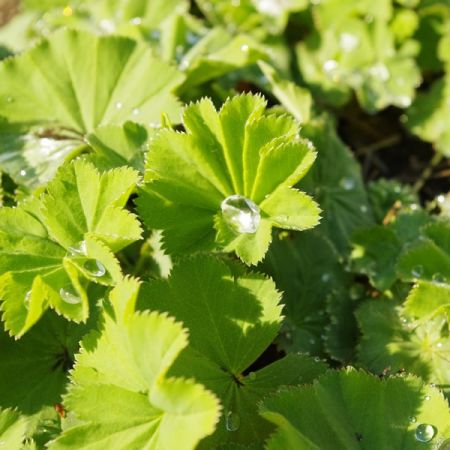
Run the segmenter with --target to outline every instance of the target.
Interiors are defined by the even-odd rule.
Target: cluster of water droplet
[[[240,234],[251,234],[256,233],[261,219],[259,207],[251,200],[241,195],[231,195],[222,201],[221,206],[222,215],[225,221],[232,230]]]

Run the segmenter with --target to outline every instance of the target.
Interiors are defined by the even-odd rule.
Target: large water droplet
[[[68,249],[69,254],[74,257],[79,256],[85,256],[87,253],[86,242],[83,240],[76,245],[74,246],[70,246]]]
[[[416,278],[420,278],[423,275],[424,271],[423,266],[421,265],[415,265],[411,271],[412,276]]]
[[[69,304],[76,304],[80,303],[82,299],[81,298],[73,287],[72,285],[68,285],[63,288],[60,289],[60,296],[63,301]]]
[[[418,425],[415,431],[415,437],[418,441],[426,443],[432,440],[436,433],[435,429],[432,425],[428,424],[421,424],[419,425]]]
[[[88,259],[83,265],[84,269],[92,276],[97,277],[101,277],[105,275],[106,271],[106,270],[104,266],[100,261],[93,259]]]
[[[238,430],[240,426],[240,418],[238,414],[234,412],[230,411],[226,414],[225,421],[226,429],[229,431],[233,432]]]
[[[24,301],[24,305],[27,310],[29,309],[31,296],[32,291],[30,290],[25,294]]]
[[[221,202],[221,210],[224,219],[231,228],[238,233],[248,234],[252,234],[256,232],[258,228],[261,219],[259,207],[251,200],[239,195],[231,195]]]

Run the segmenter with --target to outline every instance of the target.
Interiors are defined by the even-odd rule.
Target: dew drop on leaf
[[[417,420],[416,417],[412,416],[409,418],[409,422],[412,423],[416,423]]]
[[[250,380],[254,381],[256,378],[256,373],[254,372],[250,372],[248,376]]]
[[[440,283],[438,284],[445,283],[446,280],[444,276],[443,275],[439,273],[435,273],[432,278],[432,280],[436,283]]]
[[[426,443],[432,440],[435,435],[435,429],[432,425],[428,424],[422,424],[418,425],[415,431],[415,436],[416,440],[422,442]]]
[[[419,265],[415,266],[414,266],[411,272],[411,273],[413,277],[418,278],[422,276],[424,271],[423,266]]]
[[[97,277],[101,277],[105,275],[106,271],[106,270],[103,264],[97,260],[92,259],[88,259],[83,265],[84,269],[92,276]]]
[[[427,401],[431,400],[430,399],[430,397],[428,394],[427,397],[426,395],[424,399]]]
[[[70,246],[68,249],[69,254],[74,257],[77,256],[85,256],[87,253],[86,243],[84,240],[74,246]]]
[[[30,290],[25,294],[24,301],[24,305],[27,310],[29,309],[30,304],[30,300],[32,291]]]
[[[140,17],[135,17],[130,20],[130,22],[131,24],[136,25],[140,25],[142,22],[142,18]]]
[[[119,101],[115,103],[115,105],[116,109],[120,109],[119,110],[123,108],[123,103]]]
[[[134,108],[132,111],[132,113],[134,116],[139,115],[140,111],[139,108]]]
[[[442,348],[443,345],[442,342],[439,342],[436,344],[437,348]]]
[[[221,202],[221,207],[222,215],[229,227],[238,233],[247,234],[252,234],[257,231],[260,221],[260,211],[258,206],[251,200],[239,195],[231,195]]]
[[[77,304],[81,302],[81,298],[73,287],[74,286],[70,285],[70,284],[60,289],[60,296],[62,300],[66,303],[71,304]]]
[[[20,176],[25,177],[27,174],[26,170],[23,169],[19,171],[20,175]]]
[[[226,414],[225,421],[226,429],[229,431],[233,432],[238,430],[240,426],[240,418],[238,414],[234,412],[230,411]]]
[[[355,186],[355,180],[352,178],[348,177],[344,177],[340,182],[340,187],[344,189],[345,190],[352,190]]]
[[[240,49],[241,49],[241,51],[245,53],[249,51],[249,46],[247,44],[243,44]]]
[[[331,277],[331,274],[327,273],[323,273],[321,277],[322,282],[326,283],[330,281]]]

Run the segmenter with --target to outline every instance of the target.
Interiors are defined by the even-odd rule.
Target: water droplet
[[[421,265],[416,265],[418,266],[414,266],[411,272],[412,276],[416,278],[420,278],[423,275],[424,271],[423,266]]]
[[[314,338],[310,338],[309,342],[311,342],[309,343],[313,345],[317,342],[316,341]]]
[[[381,63],[377,63],[369,68],[369,74],[376,78],[377,78],[382,81],[386,81],[390,78],[390,74],[388,69],[385,64]]]
[[[323,70],[328,74],[326,75],[331,75],[335,74],[335,73],[338,68],[338,62],[335,60],[331,59],[326,61],[325,62],[323,65]]]
[[[426,400],[424,401],[429,401],[431,397],[428,395],[426,395],[424,399]]]
[[[433,273],[432,280],[436,283],[441,284],[446,282],[446,281],[445,277],[441,274],[439,273],[435,273],[434,275]]]
[[[365,205],[361,205],[360,207],[360,211],[363,213],[367,213],[368,211],[368,207]]]
[[[351,286],[349,292],[350,297],[352,300],[356,300],[360,298],[362,294],[363,288],[360,284],[355,284]]]
[[[417,420],[416,417],[412,416],[409,418],[409,422],[412,423],[416,423]]]
[[[8,103],[12,103],[14,100],[14,98],[10,96],[9,95],[6,99],[7,104]]]
[[[180,63],[179,65],[179,69],[182,70],[186,70],[188,69],[190,65],[190,61],[186,58],[183,58]]]
[[[135,17],[130,20],[130,22],[131,24],[136,25],[140,25],[142,22],[142,18],[140,17]]]
[[[321,358],[317,356],[314,358],[315,363],[316,362],[320,362],[321,360]]]
[[[120,109],[119,110],[123,108],[123,103],[119,101],[118,100],[115,104],[116,109]]]
[[[249,50],[249,46],[247,44],[243,44],[240,48],[241,51],[247,53]]]
[[[161,34],[160,30],[155,29],[150,32],[150,37],[151,39],[156,41],[160,39]]]
[[[99,23],[100,28],[106,33],[114,33],[116,29],[116,26],[114,22],[110,20],[106,19],[102,19]]]
[[[85,262],[83,266],[86,271],[92,276],[97,277],[101,277],[105,275],[106,271],[106,270],[103,264],[97,260],[93,259],[90,259]]]
[[[280,16],[283,12],[283,3],[278,0],[259,0],[256,2],[256,6],[259,12],[269,15],[269,16],[276,17]]]
[[[352,190],[355,186],[355,180],[352,178],[348,177],[344,177],[340,182],[340,186],[345,190]]]
[[[248,376],[250,380],[254,380],[253,381],[256,379],[256,373],[254,372],[250,372]]]
[[[436,197],[436,200],[438,204],[441,204],[445,203],[445,196],[441,194]]]
[[[238,414],[231,411],[230,411],[226,414],[225,421],[226,429],[229,431],[233,432],[238,430],[240,426],[240,418]]]
[[[438,342],[436,345],[437,348],[442,348],[443,346],[442,342]]]
[[[359,40],[358,36],[352,35],[354,34],[343,32],[340,36],[339,43],[340,41],[340,46],[345,52],[349,52],[356,48],[359,42]]]
[[[80,303],[82,299],[81,298],[73,287],[72,285],[68,285],[63,288],[60,289],[60,296],[64,302],[68,303],[69,304],[78,304]]]
[[[232,195],[223,200],[221,204],[221,210],[224,219],[231,228],[238,233],[248,234],[252,234],[256,232],[258,228],[261,219],[259,207],[251,200],[239,195]]]
[[[21,171],[20,169],[20,176],[25,177],[27,174],[26,170],[22,169]]]
[[[87,253],[86,242],[83,240],[75,246],[70,246],[68,249],[69,254],[74,257],[79,256],[86,256]]]
[[[321,277],[322,282],[326,283],[330,281],[331,277],[331,274],[327,273],[323,273]]]
[[[186,40],[188,44],[193,45],[195,45],[199,40],[199,36],[192,32],[188,32],[186,36]]]
[[[30,290],[25,294],[24,301],[24,305],[27,310],[29,309],[31,296],[32,291]]]
[[[135,116],[136,116],[140,114],[140,110],[139,108],[135,108],[132,110],[132,114]]]
[[[428,424],[422,424],[418,425],[415,431],[415,436],[416,440],[421,442],[426,443],[431,441],[435,435],[435,429],[432,425]]]

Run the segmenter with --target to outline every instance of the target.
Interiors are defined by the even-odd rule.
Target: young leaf
[[[141,191],[137,202],[140,215],[149,227],[164,230],[164,241],[169,252],[176,253],[221,247],[227,251],[235,251],[246,264],[255,264],[262,259],[270,243],[272,226],[300,230],[314,227],[319,221],[319,208],[308,195],[290,188],[308,171],[316,155],[307,141],[296,138],[297,128],[293,121],[287,117],[264,116],[265,102],[261,96],[241,95],[227,101],[218,113],[208,98],[187,107],[183,121],[188,133],[179,133],[172,130],[162,130],[151,144],[147,162],[146,184]],[[216,230],[215,240],[213,225]]]
[[[62,167],[41,198],[17,208],[4,208],[0,210],[0,285],[3,301],[2,307],[6,328],[14,334],[20,336],[33,326],[49,305],[71,320],[85,321],[89,313],[89,305],[85,290],[87,280],[106,285],[111,285],[122,277],[121,269],[111,250],[116,251],[140,238],[141,229],[137,219],[123,208],[138,179],[137,173],[129,168],[122,168],[100,174],[92,164],[81,159]]]
[[[376,301],[368,301],[359,308],[356,314],[362,333],[362,338],[358,350],[359,359],[365,367],[376,373],[382,373],[387,370],[394,373],[404,369],[422,377],[424,381],[436,383],[444,386],[449,384],[450,378],[448,371],[448,360],[450,356],[450,340],[446,334],[448,326],[445,316],[441,315],[432,320],[416,323],[400,309],[396,302],[392,300],[378,300]]]
[[[165,448],[194,449],[202,438],[213,433],[220,409],[217,399],[200,385],[181,378],[167,378],[166,373],[179,353],[188,345],[187,334],[180,324],[165,315],[154,312],[137,314],[132,309],[139,284],[132,280],[127,280],[124,285],[119,284],[112,293],[113,314],[105,313],[103,331],[89,335],[82,341],[83,351],[78,354],[72,376],[73,381],[65,399],[65,405],[83,422],[67,429],[50,447],[56,449],[79,448]]]
[[[279,442],[290,443],[295,445],[283,447],[287,450],[302,448],[310,450],[327,449],[345,450],[352,449],[374,449],[387,450],[392,449],[417,450],[434,448],[434,444],[450,437],[450,410],[446,401],[438,390],[425,385],[418,379],[412,376],[383,380],[368,374],[351,370],[329,372],[318,379],[312,386],[298,387],[266,399],[261,408],[261,414],[279,426],[279,431],[268,443],[268,449],[275,450]]]
[[[23,449],[23,442],[28,424],[26,418],[16,411],[9,409],[0,409],[0,445],[6,449],[11,450],[19,450]]]
[[[33,48],[0,64],[0,114],[11,123],[31,122],[43,126],[47,139],[60,139],[69,130],[82,145],[82,136],[100,125],[119,124],[131,119],[144,123],[159,123],[162,111],[176,121],[180,111],[179,102],[171,92],[183,79],[182,74],[172,67],[152,56],[150,49],[130,39],[119,37],[102,37],[66,29],[56,33]],[[20,170],[30,170],[27,164],[19,166],[19,162],[23,162],[23,151],[16,151],[20,140],[16,139],[8,142],[6,149],[18,162],[13,166],[11,160],[6,168],[14,171],[10,174],[19,181]],[[47,181],[54,167],[62,163],[67,152],[55,154],[53,159],[32,163],[30,169],[48,174],[38,181]],[[139,114],[133,114],[138,108]]]
[[[109,246],[113,251],[117,251],[135,241],[141,238],[141,228],[135,216],[124,209],[126,203],[138,181],[138,174],[130,168],[126,167],[119,168],[100,174],[93,164],[80,159],[60,168],[55,179],[50,182],[47,187],[47,192],[43,200],[43,213],[45,222],[49,229],[51,236],[65,248],[72,246],[83,240],[86,233],[99,239]]]
[[[198,257],[182,261],[174,267],[168,280],[152,281],[142,289],[137,307],[163,310],[184,323],[189,330],[190,346],[182,353],[171,371],[173,375],[190,375],[217,394],[223,403],[224,411],[216,432],[213,436],[205,441],[205,449],[217,444],[231,442],[247,444],[261,441],[267,436],[268,424],[257,416],[256,404],[265,395],[274,391],[282,385],[309,382],[326,368],[323,363],[316,363],[309,358],[293,354],[245,377],[243,374],[268,346],[276,335],[281,321],[279,296],[271,280],[255,274],[245,274],[236,278],[225,264],[212,257]]]

